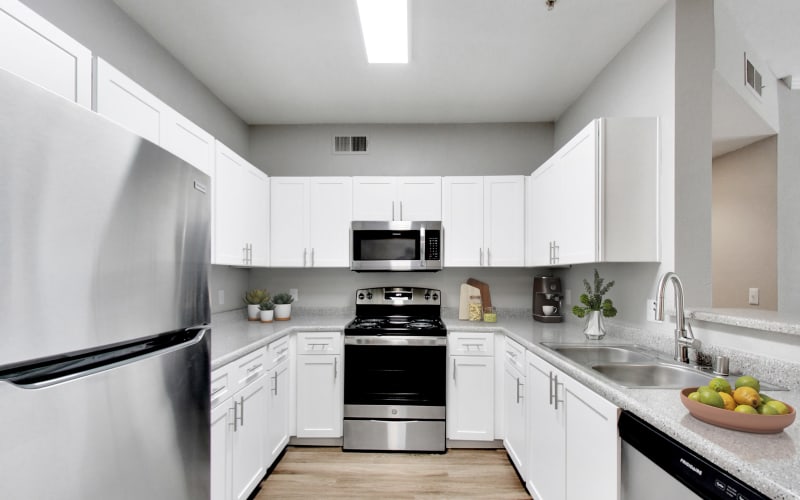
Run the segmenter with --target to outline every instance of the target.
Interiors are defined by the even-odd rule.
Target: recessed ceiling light
[[[408,7],[407,0],[358,0],[357,2],[368,63],[408,63],[409,58],[408,29]]]

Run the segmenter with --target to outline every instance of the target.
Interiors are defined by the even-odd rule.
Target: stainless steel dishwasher
[[[622,444],[621,451],[621,477],[622,489],[620,499],[625,500],[665,500],[701,498],[706,499],[734,499],[745,500],[770,498],[742,482],[727,472],[665,434],[629,411],[623,411],[617,423]]]

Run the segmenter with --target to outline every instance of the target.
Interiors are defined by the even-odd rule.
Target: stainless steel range
[[[445,424],[446,380],[446,328],[440,318],[441,295],[439,290],[409,287],[359,289],[356,294],[356,318],[345,327],[344,414],[343,450],[433,451],[444,452],[446,436]]]

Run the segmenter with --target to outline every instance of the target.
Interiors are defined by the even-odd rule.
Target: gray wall
[[[797,251],[800,246],[800,197],[798,197],[798,186],[800,186],[800,91],[791,91],[780,82],[778,88],[780,131],[777,142],[778,188],[778,311],[797,313],[800,309],[800,260],[797,255]]]
[[[244,293],[249,287],[249,283],[251,271],[246,269],[223,266],[212,265],[210,270],[209,279],[209,286],[212,314],[232,310],[244,308],[244,303],[242,299]]]
[[[371,125],[281,125],[252,127],[250,137],[250,160],[269,174],[274,176],[397,175],[464,175],[529,174],[552,154],[553,128],[552,123],[515,123],[511,124]],[[337,135],[365,135],[369,136],[369,153],[362,155],[332,155],[332,136]]]
[[[29,7],[91,50],[93,54],[104,59],[172,107],[244,157],[248,154],[248,126],[230,110],[183,66],[110,0],[21,0]]]

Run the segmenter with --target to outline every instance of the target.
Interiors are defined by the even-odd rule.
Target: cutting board
[[[481,281],[477,280],[473,278],[469,278],[466,283],[470,285],[479,289],[482,302],[482,307],[484,308],[493,306],[492,303],[489,289],[489,285]]]
[[[480,290],[473,286],[466,284],[461,284],[459,306],[459,313],[458,318],[461,320],[465,320],[469,319],[469,304],[474,303],[481,304],[481,297]]]

